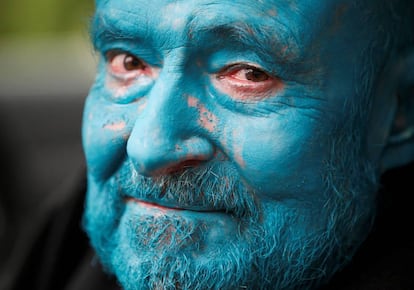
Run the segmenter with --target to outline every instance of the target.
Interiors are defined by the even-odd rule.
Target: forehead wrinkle
[[[239,44],[243,47],[247,47],[252,49],[261,54],[269,56],[271,61],[275,57],[280,57],[279,61],[291,61],[298,60],[301,56],[300,43],[298,38],[292,30],[280,20],[274,17],[266,17],[262,12],[260,19],[255,15],[249,17],[245,14],[238,19],[239,13],[235,18],[222,13],[213,14],[205,10],[197,10],[190,19],[188,25],[188,30],[189,38],[194,41],[202,41],[205,36],[212,36],[220,43],[224,39],[229,39],[234,43]]]
[[[92,21],[91,32],[90,32],[94,47],[99,49],[102,43],[119,40],[136,41],[143,41],[148,36],[148,27],[145,25],[137,25],[132,21],[127,21],[132,17],[137,18],[138,16],[134,13],[113,8],[109,9],[97,10],[93,17]]]
[[[167,52],[174,49],[187,47],[188,41],[183,37],[187,31],[185,26],[183,31],[176,31],[169,26],[164,27],[160,24],[159,20],[149,16],[143,9],[136,13],[126,10],[110,7],[105,7],[97,10],[92,20],[92,28],[90,33],[95,49],[101,48],[101,45],[107,42],[118,41],[128,41],[132,43],[139,43],[144,44],[149,47],[156,47],[158,51],[163,51]]]

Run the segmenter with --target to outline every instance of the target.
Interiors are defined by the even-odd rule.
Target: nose
[[[133,128],[127,144],[127,154],[132,160],[138,173],[145,176],[155,176],[174,173],[185,169],[189,167],[194,167],[211,159],[214,154],[214,147],[209,140],[200,133],[196,120],[196,113],[194,108],[189,107],[185,95],[177,81],[167,81],[163,82],[160,78],[152,89],[147,97],[147,102],[144,109],[138,114]]]

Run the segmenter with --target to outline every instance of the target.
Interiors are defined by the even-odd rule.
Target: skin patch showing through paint
[[[139,104],[137,110],[138,113],[142,112],[145,108],[147,104],[147,100],[144,98],[140,98],[142,99],[136,100],[141,102]]]
[[[242,148],[243,144],[240,142],[233,142],[233,145],[234,159],[236,162],[241,168],[245,168],[246,166],[245,162],[242,156],[243,149]],[[236,140],[237,136],[237,132],[235,131],[233,131],[233,140]]]
[[[119,131],[123,130],[126,126],[126,123],[123,121],[119,121],[121,122],[105,124],[103,127],[105,129],[113,131]]]
[[[188,106],[190,107],[197,108],[199,115],[199,124],[204,128],[211,133],[215,131],[217,125],[218,119],[214,114],[209,111],[206,107],[199,102],[199,100],[194,97],[189,96],[191,97],[188,97]]]

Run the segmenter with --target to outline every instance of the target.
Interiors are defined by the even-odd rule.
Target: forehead
[[[266,43],[271,47],[276,40],[279,48],[287,47],[299,54],[306,50],[312,40],[327,26],[327,22],[333,22],[332,17],[345,0],[248,0],[155,0],[151,1],[135,0],[97,0],[94,31],[100,33],[105,30],[105,34],[119,35],[115,38],[133,39],[167,49],[179,46],[198,45],[208,45],[211,38],[206,38],[202,32],[209,32],[224,29],[224,33],[218,33],[219,38],[223,35],[233,35],[235,39],[242,39],[251,38],[250,42]],[[189,39],[195,36],[199,39]]]
[[[228,23],[241,23],[274,25],[291,29],[294,33],[299,35],[304,31],[312,31],[319,27],[323,20],[331,17],[336,5],[343,0],[259,0],[255,1],[237,0],[222,0],[218,1],[210,0],[155,0],[151,1],[133,0],[97,0],[97,13],[98,17],[104,18],[106,23],[123,29],[143,27],[143,29],[156,28],[158,33],[163,30],[167,32],[200,29],[210,26],[217,26]]]

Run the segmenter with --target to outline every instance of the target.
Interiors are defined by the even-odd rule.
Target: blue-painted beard
[[[243,184],[235,169],[225,162],[212,163],[204,168],[190,169],[179,175],[154,179],[142,177],[136,174],[131,163],[127,161],[107,183],[101,186],[90,177],[84,224],[93,245],[107,270],[116,275],[124,289],[236,289],[245,287],[249,289],[314,289],[326,281],[351,258],[355,250],[365,238],[373,219],[375,183],[370,177],[374,175],[368,165],[363,162],[355,163],[355,154],[341,164],[332,158],[327,166],[332,166],[325,177],[326,187],[320,195],[326,200],[325,206],[314,220],[300,210],[287,206],[284,202],[255,200],[256,195]],[[195,207],[210,213],[203,213],[186,210],[164,210],[135,203],[135,199],[158,202],[167,206]],[[340,176],[350,176],[344,181]]]

